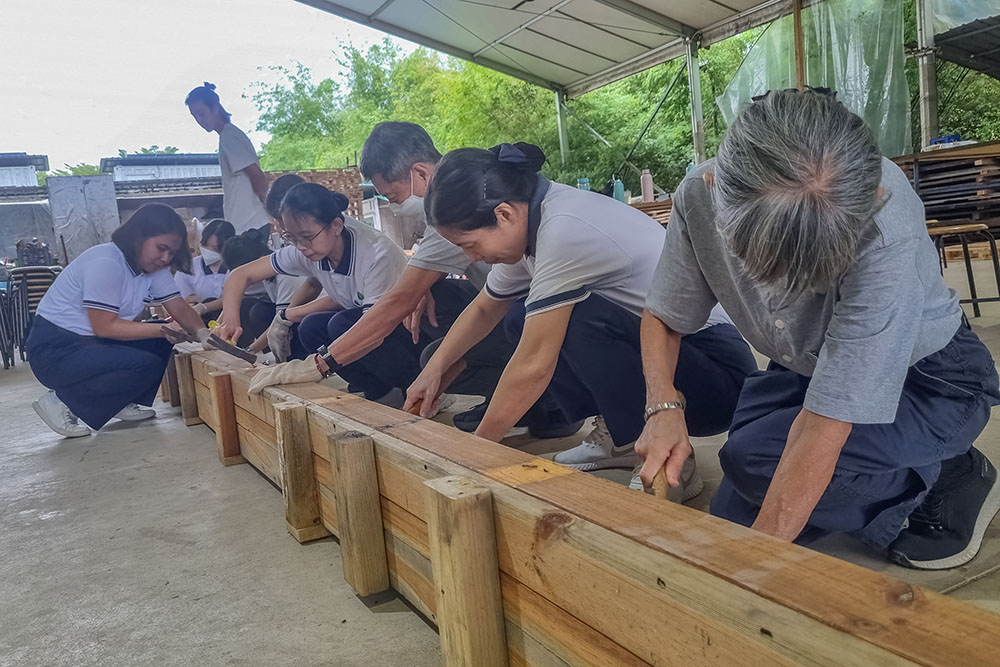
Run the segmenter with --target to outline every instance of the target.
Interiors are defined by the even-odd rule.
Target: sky
[[[0,151],[48,155],[51,169],[82,162],[96,165],[102,157],[115,157],[119,148],[133,151],[145,146],[176,146],[183,152],[215,152],[219,137],[198,127],[182,102],[188,92],[206,80],[216,84],[216,90],[236,125],[247,131],[258,150],[268,136],[252,130],[258,117],[250,99],[241,98],[255,80],[274,81],[274,75],[258,69],[300,61],[312,69],[315,80],[340,75],[334,52],[342,41],[364,48],[384,38],[385,34],[291,0],[0,0]],[[413,46],[397,39],[405,49]]]

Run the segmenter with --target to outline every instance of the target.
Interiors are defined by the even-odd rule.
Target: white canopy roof
[[[297,0],[301,2],[385,32],[482,65],[573,97],[683,54],[689,37],[706,46],[790,12],[792,0],[538,0]]]

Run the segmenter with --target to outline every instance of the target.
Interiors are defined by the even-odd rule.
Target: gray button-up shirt
[[[939,271],[937,253],[927,233],[923,206],[900,169],[889,160],[883,160],[882,186],[886,200],[865,231],[856,260],[843,277],[823,293],[792,294],[754,282],[743,272],[739,260],[728,253],[718,229],[710,186],[705,183],[702,175],[715,169],[712,159],[691,173],[678,187],[663,252],[647,300],[647,308],[671,328],[683,334],[699,330],[715,303],[720,302],[749,343],[771,360],[799,374],[812,377],[803,407],[818,414],[850,423],[892,423],[909,366],[946,346],[958,329],[962,315],[956,293],[945,286]]]

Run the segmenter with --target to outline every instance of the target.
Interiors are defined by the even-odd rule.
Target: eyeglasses
[[[293,237],[286,232],[281,233],[280,236],[282,240],[297,247],[307,248],[311,247],[313,240],[318,236],[330,226],[325,226],[315,234],[305,239]]]
[[[758,102],[763,100],[773,93],[778,92],[810,92],[834,98],[836,98],[837,92],[825,87],[814,87],[806,85],[801,91],[797,88],[790,88],[777,91],[774,90],[768,91],[760,95],[754,96],[751,99],[752,102]]]

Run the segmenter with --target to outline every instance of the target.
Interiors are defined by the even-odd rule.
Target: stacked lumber
[[[290,171],[265,172],[269,184],[279,177],[287,174],[294,173],[311,183],[317,183],[331,190],[344,194],[350,202],[347,212],[358,220],[363,219],[362,208],[362,202],[363,198],[361,186],[362,179],[359,168],[355,166],[328,170]]]
[[[240,455],[282,488],[289,531],[301,541],[330,532],[339,538],[345,578],[359,595],[369,595],[390,585],[439,627],[445,665],[857,665],[992,665],[1000,628],[998,615],[690,509],[629,490],[621,486],[316,383],[273,387],[253,398],[245,393],[254,371],[221,353],[181,348],[177,364],[191,367],[191,383],[179,382],[182,391],[195,392],[197,415],[207,426],[237,433]],[[213,378],[227,377],[230,393],[210,390]],[[225,426],[224,411],[235,417],[235,428]]]
[[[915,190],[924,202],[927,218],[932,218],[944,223],[980,222],[988,225],[992,229],[1000,229],[1000,142],[996,142],[914,154],[893,159],[907,175]]]
[[[666,225],[669,220],[670,213],[672,209],[672,199],[666,199],[668,200],[649,202],[642,202],[630,204],[635,208],[643,212],[661,224]]]

